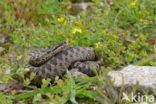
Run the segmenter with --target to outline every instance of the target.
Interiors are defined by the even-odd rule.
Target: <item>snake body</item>
[[[67,43],[65,42],[63,42],[45,49],[43,52],[43,48],[41,52],[42,54],[43,55],[39,55],[37,54],[31,57],[29,61],[29,72],[25,75],[30,75],[31,71],[32,72],[36,73],[36,77],[35,80],[37,80],[37,84],[42,78],[49,78],[53,81],[54,81],[56,76],[58,76],[60,77],[65,74],[66,70],[68,69],[75,68],[79,68],[80,71],[90,76],[92,76],[96,73],[92,73],[92,71],[90,71],[90,68],[94,66],[96,67],[96,70],[99,70],[100,66],[103,63],[97,59],[97,56],[93,48],[89,47],[67,47]],[[45,57],[42,56],[46,54],[48,55]],[[38,51],[37,53],[39,53]],[[63,48],[60,48],[61,47]]]

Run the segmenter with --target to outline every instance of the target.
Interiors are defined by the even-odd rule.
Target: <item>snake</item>
[[[70,47],[68,42],[67,41],[63,41],[54,45],[39,49],[36,49],[32,51],[29,55],[30,55],[30,58],[28,62],[28,66],[29,70],[25,75],[25,77],[30,77],[31,73],[35,73],[36,75],[32,82],[35,84],[40,84],[42,79],[46,79],[48,78],[52,80],[50,81],[55,81],[56,76],[61,77],[66,73],[67,70],[71,70],[74,68],[76,68],[81,72],[91,77],[96,75],[96,72],[99,72],[103,63],[103,62],[99,57],[95,51],[94,48],[90,47]]]

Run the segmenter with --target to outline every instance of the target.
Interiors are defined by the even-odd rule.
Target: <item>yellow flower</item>
[[[138,0],[133,0],[131,4],[129,5],[134,6],[137,4]]]
[[[101,49],[102,48],[102,44],[100,42],[96,42],[98,43],[95,43],[95,49]]]
[[[82,30],[79,28],[73,28],[72,30],[72,34],[81,33],[82,33]]]
[[[17,58],[17,60],[20,60],[22,57],[22,55],[18,55]]]
[[[66,20],[62,17],[61,17],[57,19],[58,23],[62,23]]]

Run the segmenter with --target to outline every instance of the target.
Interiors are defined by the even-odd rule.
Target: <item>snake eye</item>
[[[47,51],[47,55],[48,54],[52,51]]]

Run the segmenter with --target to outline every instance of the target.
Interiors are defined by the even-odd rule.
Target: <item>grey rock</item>
[[[5,43],[9,40],[9,36],[5,35],[3,35],[1,36],[0,34],[0,45]]]
[[[87,3],[83,2],[81,3],[76,3],[72,4],[72,11],[78,13],[80,13],[84,11],[90,11],[92,7],[94,4],[90,2],[85,2]]]
[[[143,91],[148,90],[151,92],[152,92],[152,94],[156,95],[156,67],[152,66],[136,66],[130,65],[126,67],[119,71],[110,71],[108,74],[108,75],[111,79],[112,80],[114,81],[114,87],[116,88],[120,88],[124,85],[127,89],[130,88],[132,88],[138,84],[139,87],[138,88],[139,91]]]
[[[94,0],[69,0],[73,3],[77,3],[84,2],[92,2]]]

